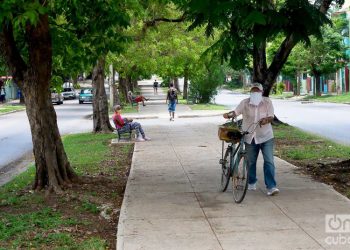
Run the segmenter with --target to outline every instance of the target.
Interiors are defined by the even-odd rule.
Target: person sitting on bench
[[[140,123],[136,122],[133,122],[133,119],[126,118],[122,118],[121,113],[122,109],[120,105],[116,105],[113,107],[114,113],[112,119],[119,134],[125,133],[129,133],[133,130],[135,130],[137,136],[136,141],[139,142],[148,141],[152,139],[148,137],[147,137],[144,132],[143,128],[142,128]]]
[[[146,106],[144,102],[150,100],[141,95],[136,96],[134,95],[133,94],[130,90],[128,93],[128,100],[132,103],[130,104],[142,102],[143,106]]]

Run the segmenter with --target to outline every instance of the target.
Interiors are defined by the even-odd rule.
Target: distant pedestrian
[[[170,117],[170,121],[174,121],[174,120],[176,105],[178,103],[177,90],[175,89],[173,84],[170,84],[169,91],[168,89],[167,95],[166,102],[168,105],[168,109]]]
[[[154,93],[155,95],[159,93],[157,91],[158,87],[158,83],[156,79],[155,80],[153,84]]]
[[[3,103],[6,101],[6,92],[4,87],[3,84],[0,88],[0,102]]]

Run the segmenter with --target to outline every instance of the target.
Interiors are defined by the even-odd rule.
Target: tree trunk
[[[321,90],[320,92],[321,86],[321,74],[317,71],[313,71],[314,76],[316,81],[315,82],[314,91],[314,95],[317,96],[321,96]]]
[[[112,80],[111,89],[112,101],[111,99],[112,105],[111,104],[112,108],[114,105],[119,105],[121,104],[118,90],[118,85],[116,85],[115,78],[115,74],[116,72],[114,68],[112,68]]]
[[[52,54],[52,49],[48,15],[40,15],[37,25],[33,26],[28,24],[25,31],[25,36],[28,47],[28,62],[26,63],[21,56],[13,35],[12,23],[4,23],[0,37],[0,47],[9,68],[15,81],[19,86],[22,91],[26,101],[26,110],[30,125],[32,137],[34,157],[35,157],[36,174],[33,188],[37,190],[47,188],[56,192],[61,192],[64,187],[78,179],[70,165],[63,147],[57,124],[57,120],[55,111],[51,102],[51,94],[49,89],[51,80]]]
[[[125,101],[128,102],[127,97],[128,88],[127,87],[127,83],[126,79],[120,76],[119,77],[119,92],[122,96]]]
[[[265,82],[267,77],[267,72],[266,53],[266,42],[262,42],[258,45],[254,45],[253,52],[253,59],[254,57],[253,64],[253,82],[257,82],[262,84],[263,86]]]
[[[178,77],[174,77],[173,81],[174,83],[174,87],[178,90],[176,91],[181,92],[179,86],[179,82]]]
[[[78,75],[77,75],[73,77],[72,76],[73,87],[76,88],[77,88],[78,82]]]
[[[20,104],[25,104],[25,100],[23,94],[20,96]]]
[[[94,90],[93,107],[93,132],[109,132],[114,131],[112,127],[109,120],[108,103],[104,85],[104,75],[105,57],[101,57],[97,62],[93,70],[92,81],[92,85]]]
[[[72,182],[77,179],[77,177],[69,163],[63,146],[57,124],[57,120],[55,111],[51,102],[51,95],[49,90],[39,92],[31,87],[36,85],[38,89],[46,89],[40,86],[48,85],[39,74],[38,77],[34,77],[26,82],[27,87],[24,88],[24,93],[26,100],[26,111],[28,116],[32,134],[33,148],[35,158],[36,172],[35,182],[33,188],[39,190],[46,187],[57,192],[61,192],[61,187],[65,187]]]
[[[114,84],[113,86],[112,84],[113,98],[113,104],[112,106],[116,105],[120,105],[121,104],[119,96],[118,87],[118,86]]]
[[[188,97],[188,67],[186,66],[184,70],[184,79],[183,94],[183,99],[187,99]]]
[[[133,85],[131,76],[128,76],[127,79],[127,89],[133,92],[134,92],[134,86]]]
[[[134,89],[138,88],[138,81],[136,80],[132,80],[132,85]]]
[[[297,80],[297,86],[296,95],[299,96],[300,96],[301,79],[300,74],[301,73],[298,73],[296,74]]]

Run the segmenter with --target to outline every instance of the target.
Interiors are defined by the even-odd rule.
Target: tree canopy
[[[249,63],[249,54],[253,59],[253,80],[262,83],[265,89],[264,94],[268,96],[271,88],[294,46],[301,41],[309,44],[311,35],[321,38],[321,27],[330,22],[326,13],[332,3],[340,4],[344,1],[319,0],[312,3],[307,0],[288,0],[280,1],[262,0],[258,1],[242,0],[225,0],[221,1],[209,0],[180,0],[176,2],[180,5],[188,20],[192,21],[191,29],[200,26],[204,26],[206,30],[206,35],[210,37],[217,28],[222,31],[221,37],[213,47],[223,59],[229,61],[233,68],[240,69],[247,67]],[[266,54],[267,43],[273,40],[277,35],[282,35],[283,39],[271,61],[270,65],[267,65]]]

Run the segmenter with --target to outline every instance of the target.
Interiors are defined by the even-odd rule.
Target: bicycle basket
[[[224,141],[228,143],[238,143],[241,139],[243,135],[242,134],[238,127],[236,126],[224,124],[224,125],[219,126],[218,133],[219,139]]]

